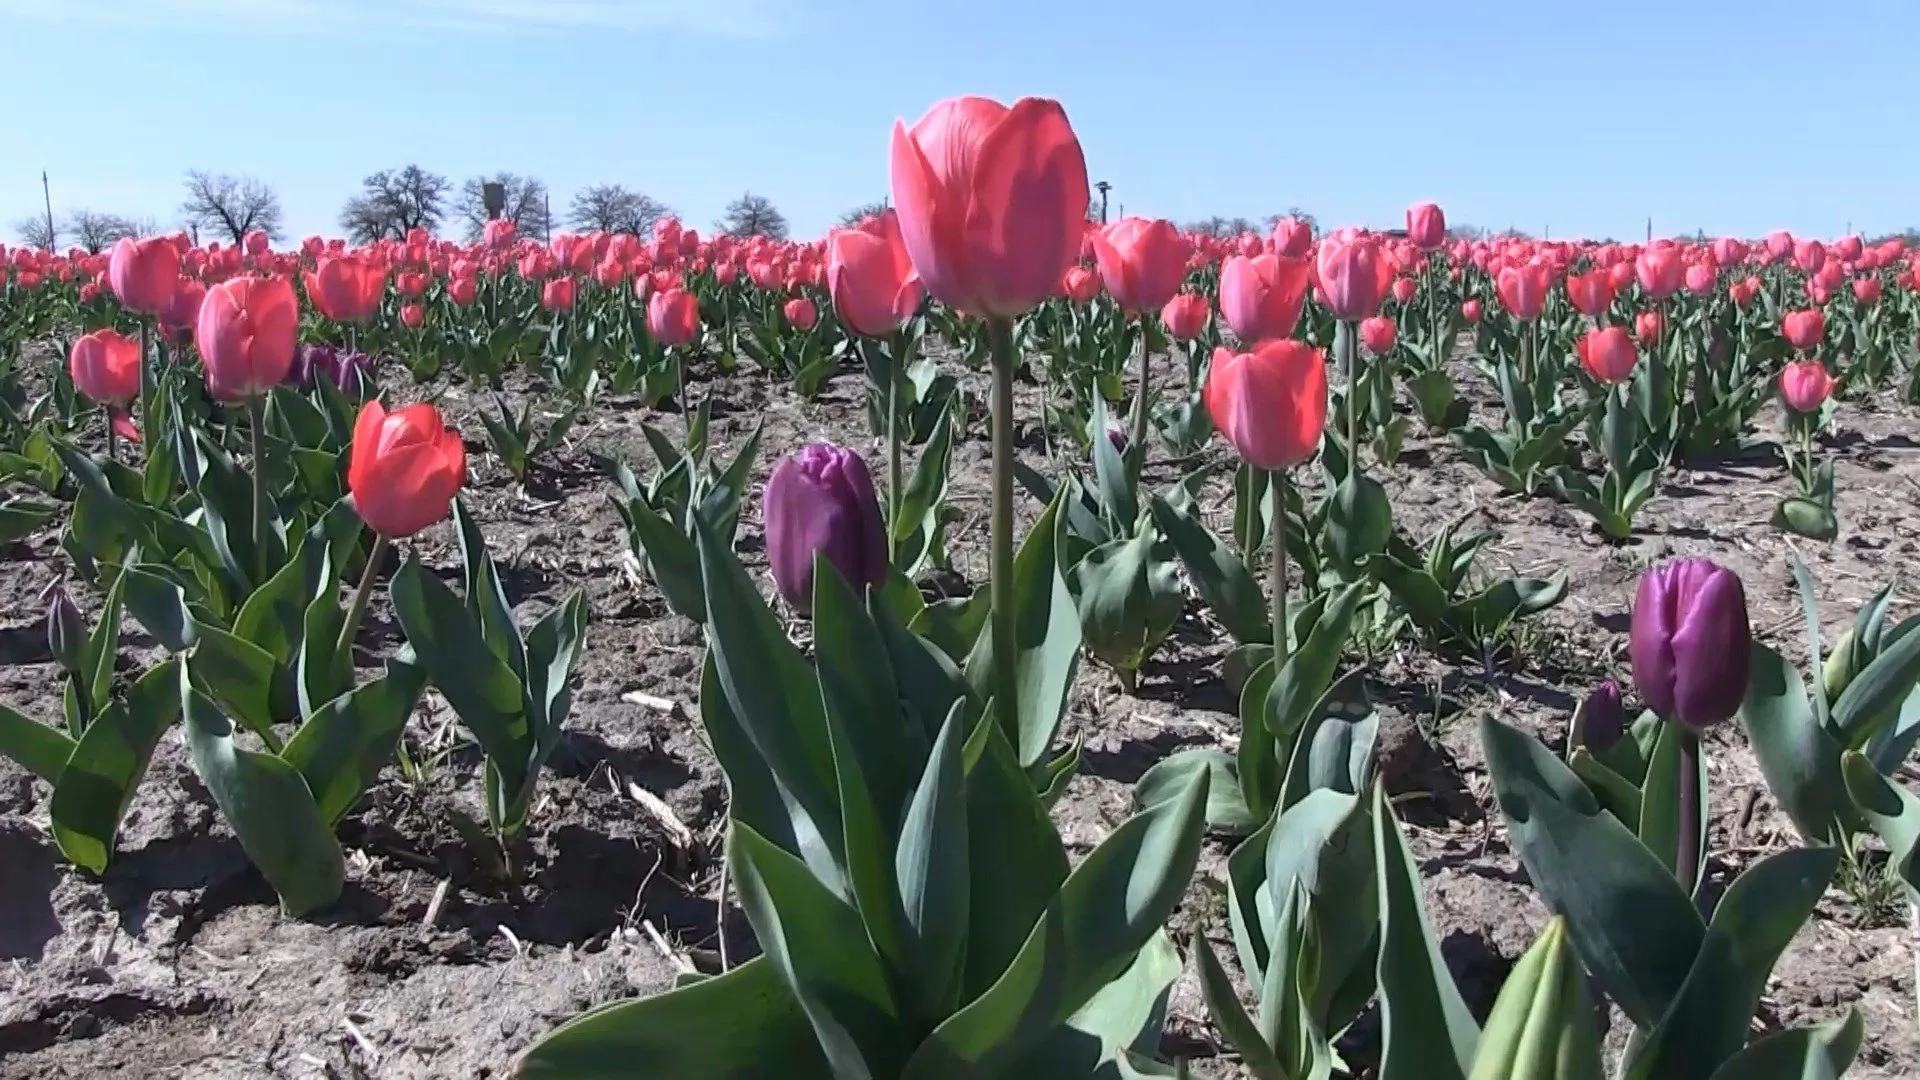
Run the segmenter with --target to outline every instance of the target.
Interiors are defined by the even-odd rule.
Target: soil
[[[412,781],[391,767],[341,829],[350,871],[345,898],[306,922],[284,917],[195,776],[177,728],[164,739],[102,878],[63,864],[47,833],[48,788],[0,758],[0,1078],[499,1077],[529,1043],[586,1006],[667,988],[676,971],[752,955],[751,931],[719,898],[724,786],[696,720],[701,634],[629,567],[625,534],[592,454],[618,455],[650,471],[642,421],[678,438],[681,418],[616,400],[597,409],[521,488],[487,451],[472,407],[485,398],[451,386],[395,386],[399,399],[436,393],[469,437],[470,507],[484,524],[519,619],[530,620],[580,586],[593,615],[565,745],[541,783],[516,860],[520,884],[504,888],[452,823],[478,813],[479,756],[431,690],[410,720],[408,747],[436,764]],[[1500,533],[1481,565],[1498,575],[1570,575],[1568,600],[1527,625],[1516,657],[1459,663],[1405,644],[1380,657],[1370,689],[1383,719],[1383,768],[1398,791],[1434,931],[1469,1003],[1483,1015],[1507,970],[1548,918],[1505,840],[1474,734],[1477,718],[1496,713],[1559,746],[1572,705],[1600,677],[1623,674],[1627,606],[1639,570],[1672,554],[1707,554],[1744,576],[1758,636],[1797,657],[1805,650],[1787,552],[1797,546],[1817,580],[1824,622],[1835,628],[1920,550],[1920,450],[1912,408],[1845,404],[1832,439],[1842,537],[1829,545],[1795,541],[1767,525],[1791,481],[1775,456],[1670,473],[1627,544],[1608,545],[1568,506],[1505,495],[1441,439],[1414,433],[1398,465],[1375,472],[1388,485],[1398,525],[1418,542],[1457,517]],[[1084,765],[1054,814],[1073,855],[1084,855],[1132,810],[1131,782],[1179,747],[1217,744],[1238,727],[1221,672],[1227,639],[1196,601],[1131,695],[1104,666],[1083,663],[1064,734],[1085,740]],[[1836,887],[1775,970],[1757,1020],[1766,1029],[1824,1021],[1857,1004],[1868,1034],[1852,1077],[1916,1076],[1914,957],[1900,903],[1864,905]],[[862,378],[849,369],[810,403],[746,370],[695,388],[715,395],[712,439],[723,454],[766,425],[757,478],[807,438],[828,437],[883,455],[867,432]],[[57,714],[57,675],[44,646],[41,593],[61,571],[56,524],[5,553],[0,579],[0,699],[34,716]],[[1795,840],[1734,724],[1709,734],[1713,873],[1723,876]],[[982,422],[954,449],[949,547],[966,582],[985,579],[989,454]],[[1163,1051],[1193,1058],[1198,1076],[1243,1076],[1210,1022],[1191,973],[1177,985]],[[1223,881],[1225,842],[1214,840],[1172,930],[1184,950],[1199,933],[1231,964]],[[738,546],[751,571],[766,581],[757,487],[744,504]],[[361,664],[370,667],[400,642],[380,596],[366,623]],[[429,566],[451,572],[458,556],[444,524],[412,541]],[[119,656],[123,671],[140,671],[160,650],[129,624]],[[1364,1016],[1342,1049],[1365,1076],[1378,1025]],[[1458,380],[1483,411],[1491,401],[1482,378],[1463,365]],[[1203,503],[1224,534],[1231,492],[1218,486]],[[1038,389],[1021,386],[1021,417],[1038,416]],[[1045,465],[1038,437],[1021,440],[1030,464]],[[1175,468],[1156,463],[1148,482],[1168,484]],[[1023,529],[1039,508],[1020,495]]]

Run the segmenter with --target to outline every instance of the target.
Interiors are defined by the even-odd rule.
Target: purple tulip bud
[[[857,592],[885,580],[889,560],[884,524],[868,467],[857,452],[823,441],[811,443],[778,464],[766,486],[763,505],[769,562],[781,595],[800,612],[810,612],[815,554],[821,552]]]
[[[1124,454],[1128,444],[1128,432],[1118,424],[1109,424],[1106,429],[1106,436],[1115,451]]]
[[[1580,706],[1582,744],[1592,751],[1605,752],[1618,742],[1625,730],[1625,717],[1621,691],[1617,683],[1610,678],[1595,686]]]
[[[1642,698],[1661,718],[1705,728],[1731,718],[1739,709],[1749,683],[1751,632],[1742,582],[1736,574],[1703,558],[1679,558],[1652,568],[1640,578],[1632,613],[1629,650],[1635,684]]]
[[[64,585],[56,585],[46,620],[49,650],[64,671],[77,672],[80,667],[87,634],[81,615],[72,597]]]
[[[284,381],[288,384],[302,388],[310,388],[319,369],[333,362],[337,350],[327,345],[309,345],[296,350],[295,359]]]

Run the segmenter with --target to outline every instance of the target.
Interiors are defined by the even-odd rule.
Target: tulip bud
[[[1556,917],[1508,974],[1478,1042],[1470,1080],[1596,1080],[1604,1075],[1593,1005],[1582,966],[1567,939],[1564,918]]]
[[[81,615],[65,585],[56,585],[46,620],[49,650],[64,671],[74,673],[80,670],[87,633]]]
[[[1646,572],[1639,581],[1631,617],[1629,651],[1635,684],[1647,705],[1663,718],[1702,728],[1730,719],[1739,708],[1749,683],[1752,638],[1743,586],[1738,575],[1706,559],[1689,557],[1668,561]]]
[[[810,612],[816,554],[823,554],[857,592],[885,580],[889,556],[884,523],[867,465],[857,452],[823,441],[812,443],[779,463],[766,485],[763,502],[768,560],[781,595],[799,612]]]
[[[1862,665],[1858,662],[1859,654],[1854,628],[1849,625],[1831,648],[1822,666],[1822,679],[1828,702],[1835,702],[1858,675]]]
[[[1618,742],[1625,729],[1625,715],[1620,688],[1614,680],[1608,679],[1596,685],[1578,707],[1573,722],[1573,734],[1569,741],[1569,751],[1577,746],[1583,746],[1597,753],[1604,753]]]

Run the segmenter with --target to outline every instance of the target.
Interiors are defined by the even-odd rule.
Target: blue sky
[[[0,236],[41,205],[40,170],[50,172],[56,213],[79,208],[172,221],[187,168],[256,175],[279,189],[292,236],[337,232],[337,210],[367,172],[414,162],[455,179],[502,169],[537,175],[551,185],[556,212],[581,186],[618,182],[661,198],[705,231],[731,198],[747,188],[774,199],[801,237],[817,235],[848,208],[885,195],[890,125],[953,93],[1061,98],[1084,142],[1093,179],[1106,179],[1126,211],[1187,221],[1215,214],[1258,218],[1298,205],[1328,224],[1394,225],[1409,201],[1435,199],[1454,221],[1571,236],[1639,237],[1650,214],[1656,233],[1881,232],[1920,224],[1920,7],[1907,0],[1824,3],[1710,0],[1362,2],[1056,3],[1028,0],[0,0],[0,65],[10,92],[0,115]]]

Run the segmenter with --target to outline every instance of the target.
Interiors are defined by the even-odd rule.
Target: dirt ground
[[[343,827],[350,879],[343,902],[310,922],[285,919],[196,778],[177,729],[164,739],[103,879],[64,866],[47,834],[47,788],[0,759],[0,1078],[497,1077],[537,1037],[587,1005],[664,989],[679,965],[708,969],[754,951],[744,919],[718,902],[724,786],[696,720],[701,634],[626,568],[626,537],[587,451],[626,456],[643,476],[652,468],[640,421],[678,437],[681,420],[615,401],[587,419],[523,491],[486,452],[472,397],[455,388],[442,401],[466,432],[474,482],[466,497],[485,527],[519,617],[528,621],[581,584],[592,615],[566,744],[540,786],[519,858],[523,884],[502,889],[450,825],[450,806],[478,815],[479,756],[431,691],[410,721],[409,745],[450,749],[425,778],[411,783],[392,767]],[[1399,525],[1418,542],[1460,515],[1502,536],[1483,561],[1500,574],[1570,574],[1571,596],[1531,625],[1518,660],[1460,665],[1404,645],[1379,663],[1370,689],[1383,717],[1383,737],[1438,938],[1470,1004],[1483,1014],[1505,973],[1548,918],[1504,839],[1474,734],[1479,716],[1501,714],[1559,745],[1572,703],[1604,674],[1624,675],[1626,614],[1638,571],[1673,554],[1707,554],[1744,575],[1758,635],[1798,658],[1805,654],[1785,537],[1766,522],[1791,480],[1773,457],[1669,475],[1630,544],[1609,547],[1567,506],[1506,496],[1441,440],[1415,434],[1399,465],[1383,471]],[[1213,744],[1238,727],[1221,674],[1226,638],[1195,603],[1131,696],[1097,663],[1082,664],[1065,735],[1086,740],[1084,765],[1055,814],[1072,852],[1083,855],[1132,810],[1131,781],[1179,747]],[[1765,1029],[1822,1021],[1857,1003],[1869,1033],[1852,1077],[1916,1076],[1914,960],[1899,902],[1867,907],[1835,888],[1777,968],[1758,1017]],[[1842,537],[1832,544],[1796,542],[1818,581],[1826,624],[1834,627],[1920,551],[1920,451],[1913,409],[1844,404],[1833,441]],[[830,436],[882,457],[867,433],[861,376],[849,369],[811,404],[745,370],[714,383],[713,441],[727,454],[764,421],[759,475],[808,438]],[[0,579],[0,700],[36,716],[58,712],[56,671],[45,648],[40,595],[61,566],[52,529],[6,551]],[[1714,873],[1722,876],[1793,840],[1734,724],[1709,736]],[[954,568],[971,583],[985,577],[989,454],[982,422],[953,453]],[[1176,988],[1164,1051],[1194,1058],[1198,1076],[1239,1077],[1188,976]],[[1214,840],[1172,930],[1182,948],[1202,933],[1231,964],[1222,879],[1225,844]],[[738,546],[751,571],[766,574],[757,487],[745,501]],[[363,666],[399,644],[382,596],[366,621]],[[446,525],[415,539],[424,559],[443,570],[458,560]],[[158,649],[129,624],[119,657],[123,671],[139,671]],[[1369,1014],[1342,1048],[1365,1076],[1375,1028]],[[1484,380],[1464,367],[1459,382],[1486,408]],[[1231,509],[1225,489],[1207,502],[1217,522]],[[1022,417],[1038,416],[1035,388],[1022,387]],[[1154,485],[1174,478],[1165,465],[1148,471]],[[1022,495],[1023,527],[1039,508]]]

